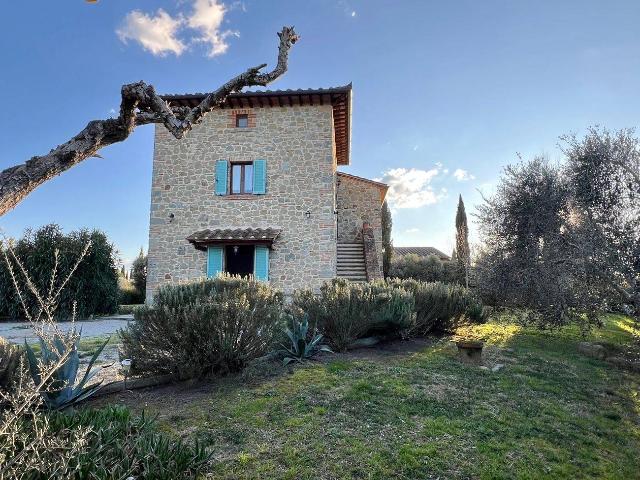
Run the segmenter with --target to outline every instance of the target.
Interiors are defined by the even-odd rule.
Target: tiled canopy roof
[[[277,90],[255,91],[249,91],[231,94],[227,98],[223,108],[254,108],[277,107],[308,105],[332,105],[335,134],[337,165],[350,165],[351,105],[351,96],[352,86],[349,84],[344,86],[320,89]],[[181,106],[196,107],[207,95],[203,93],[179,94],[162,95],[161,97],[172,105]]]
[[[198,249],[206,250],[206,246],[211,244],[232,243],[272,244],[281,233],[281,229],[269,228],[264,229],[258,228],[240,228],[236,229],[218,229],[212,230],[208,229],[196,232],[186,238]]]
[[[414,254],[422,257],[426,257],[432,255],[438,256],[442,260],[450,260],[450,257],[437,249],[433,247],[394,247],[394,254],[397,256],[401,256],[410,254]]]

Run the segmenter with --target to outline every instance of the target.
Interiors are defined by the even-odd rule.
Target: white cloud
[[[193,13],[188,17],[187,21],[188,27],[200,31],[200,36],[193,39],[194,41],[208,44],[210,48],[207,56],[212,57],[223,54],[227,51],[229,45],[226,40],[229,36],[233,35],[238,36],[238,33],[230,30],[221,31],[221,27],[227,10],[224,4],[218,2],[218,0],[195,0]]]
[[[168,53],[172,53],[178,56],[182,54],[186,46],[176,35],[182,24],[183,20],[180,18],[173,18],[168,13],[159,8],[155,16],[148,15],[138,10],[131,11],[126,16],[122,24],[116,31],[117,34],[121,41],[126,44],[128,40],[133,40],[141,44],[144,49],[158,56],[164,56]]]
[[[406,230],[405,233],[410,234],[421,232],[419,228],[410,228]]]
[[[475,179],[475,176],[471,174],[467,171],[459,168],[454,171],[453,176],[459,181],[466,181]]]
[[[126,44],[129,40],[133,40],[141,44],[144,49],[157,56],[166,56],[169,52],[179,56],[187,49],[189,44],[200,43],[207,45],[207,56],[212,57],[226,53],[229,46],[227,39],[231,36],[239,36],[238,32],[230,30],[221,29],[228,8],[217,0],[192,0],[193,8],[191,14],[187,15],[180,13],[173,17],[160,8],[155,15],[144,13],[138,10],[130,11],[116,32],[121,41]]]
[[[440,173],[440,169],[437,167],[429,170],[399,168],[387,170],[379,181],[389,184],[387,197],[391,205],[395,208],[415,208],[436,203],[446,196],[446,191],[444,188],[439,192],[435,192],[430,184],[433,179]]]
[[[354,11],[351,12],[351,17],[355,17],[356,16],[356,12]]]

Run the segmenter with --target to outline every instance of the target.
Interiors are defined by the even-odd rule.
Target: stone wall
[[[373,232],[380,271],[382,267],[382,241],[381,198],[380,187],[369,181],[352,176],[338,173],[337,178],[337,234],[338,242],[362,242],[362,228],[364,223],[369,223]]]
[[[185,238],[197,230],[222,228],[273,227],[283,229],[270,254],[269,277],[271,282],[287,294],[302,286],[319,287],[323,281],[335,277],[336,267],[335,171],[336,166],[331,105],[304,106],[243,109],[242,113],[249,114],[249,128],[236,128],[230,117],[235,112],[228,110],[213,111],[182,140],[176,140],[161,126],[156,127],[151,203],[147,297],[149,301],[159,285],[204,277],[206,273],[206,253],[195,249]],[[265,159],[267,164],[266,195],[214,195],[215,165],[217,159],[225,159],[232,162]]]

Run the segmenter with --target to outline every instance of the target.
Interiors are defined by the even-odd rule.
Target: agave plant
[[[21,358],[23,354],[19,346],[11,343],[2,337],[0,337],[0,390],[7,391],[11,388],[19,376],[22,368]]]
[[[35,384],[39,386],[42,382],[42,373],[50,371],[51,366],[63,361],[55,370],[41,391],[46,407],[55,410],[62,410],[72,406],[96,393],[102,386],[102,381],[89,385],[88,383],[102,368],[91,369],[95,362],[109,341],[109,338],[98,348],[89,361],[86,371],[81,379],[77,382],[77,377],[80,364],[80,359],[78,351],[78,346],[81,334],[72,341],[64,341],[58,334],[52,338],[51,345],[39,336],[40,354],[39,359],[33,350],[25,341],[25,345],[30,373]]]
[[[283,345],[284,349],[280,352],[286,355],[283,360],[284,366],[296,360],[301,362],[312,357],[322,351],[332,353],[332,350],[326,345],[320,343],[324,337],[320,334],[316,334],[309,342],[307,339],[308,327],[308,316],[305,315],[302,321],[298,321],[293,318],[291,320],[292,327],[286,329],[286,333],[292,343],[290,347]]]

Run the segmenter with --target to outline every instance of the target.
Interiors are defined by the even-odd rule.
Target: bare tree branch
[[[33,157],[23,164],[8,168],[0,173],[0,217],[8,212],[31,192],[40,185],[86,159],[97,155],[98,151],[105,146],[124,141],[137,126],[152,123],[161,123],[178,139],[182,138],[211,111],[222,106],[229,94],[241,91],[244,87],[257,86],[264,86],[276,80],[287,71],[289,49],[299,38],[292,27],[284,27],[279,33],[279,49],[277,65],[271,72],[259,73],[267,64],[251,68],[230,80],[204,98],[199,105],[191,109],[182,107],[172,109],[155,91],[154,87],[143,82],[124,85],[121,92],[122,99],[118,118],[92,121],[79,133],[67,142],[55,148],[45,155]]]

